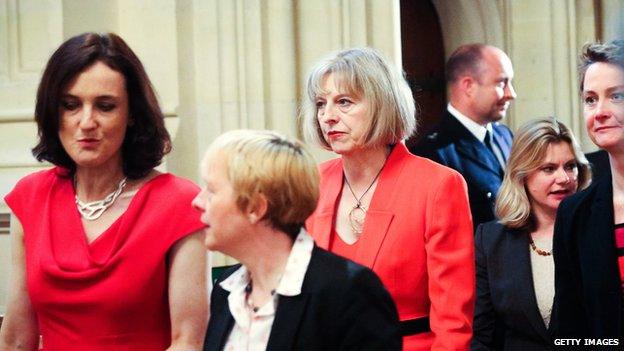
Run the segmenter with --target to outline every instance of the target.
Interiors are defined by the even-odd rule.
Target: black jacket
[[[504,227],[502,224],[493,221],[478,226],[475,238],[475,246],[477,285],[477,293],[471,350],[516,350],[520,351],[531,350],[550,350],[553,346],[550,335],[544,323],[537,306],[530,259],[529,233]]]
[[[622,289],[617,258],[614,229],[613,194],[611,176],[607,174],[586,189],[564,200],[559,207],[555,227],[554,247],[555,271],[555,303],[552,322],[555,337],[588,338],[622,338],[624,334],[622,328]]]
[[[599,150],[597,151],[585,154],[586,158],[590,162],[592,171],[592,176],[594,180],[596,180],[601,177],[611,173],[610,164],[609,157],[607,152],[603,150]]]
[[[379,279],[370,269],[316,247],[315,247],[303,282],[301,294],[293,297],[279,296],[275,317],[266,350],[282,351],[293,350],[401,350],[402,340],[399,331],[399,321],[395,305]],[[211,298],[211,315],[203,350],[222,350],[234,324],[234,319],[230,313],[227,300],[229,292],[221,288],[219,283],[233,273],[239,266],[237,265],[225,273],[215,285]]]
[[[484,143],[479,140],[452,115],[446,110],[438,125],[423,137],[421,141],[410,150],[414,154],[428,158],[436,162],[456,170],[463,176],[467,183],[471,210],[474,227],[481,223],[487,222],[495,219],[494,208],[495,199],[504,176],[504,171],[496,158],[487,148]],[[503,124],[493,123],[493,139],[499,146],[505,159],[509,156],[512,140],[512,132]]]

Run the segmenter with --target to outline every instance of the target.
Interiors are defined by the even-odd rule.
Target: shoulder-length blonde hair
[[[589,164],[574,136],[564,124],[553,117],[531,121],[527,123],[520,128],[515,136],[505,175],[496,201],[495,210],[500,222],[507,227],[519,229],[530,229],[535,225],[531,210],[531,204],[526,189],[526,180],[529,174],[539,168],[546,154],[549,145],[564,142],[571,146],[578,168],[578,190],[586,188],[591,181],[591,172]]]
[[[305,139],[331,151],[330,145],[325,140],[317,118],[317,108],[316,103],[318,96],[323,93],[323,83],[328,74],[334,74],[340,89],[356,96],[364,97],[370,104],[371,121],[365,137],[365,143],[369,146],[378,146],[395,144],[412,135],[416,128],[416,109],[411,90],[401,71],[392,64],[376,50],[367,47],[348,49],[334,53],[318,62],[311,70],[308,75],[306,87],[306,95],[303,100],[301,115]]]

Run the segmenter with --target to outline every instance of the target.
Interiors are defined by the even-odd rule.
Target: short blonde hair
[[[535,224],[531,211],[531,204],[526,189],[526,180],[529,174],[539,168],[543,161],[549,145],[564,142],[571,146],[578,169],[578,191],[585,188],[591,183],[591,170],[589,164],[573,134],[564,124],[552,117],[532,121],[527,123],[520,128],[514,138],[504,178],[496,200],[495,210],[500,222],[507,227],[532,230]]]
[[[234,191],[237,205],[244,212],[258,200],[258,195],[262,195],[268,202],[267,212],[264,218],[275,228],[283,231],[294,239],[316,207],[319,195],[319,176],[316,162],[301,142],[271,131],[249,130],[235,130],[221,134],[208,148],[202,167],[206,169],[215,154],[222,155],[225,163],[226,173]]]
[[[322,85],[326,77],[330,74],[335,74],[335,80],[341,89],[352,95],[365,98],[370,104],[371,123],[365,136],[365,145],[378,146],[395,144],[412,135],[416,128],[415,104],[410,87],[400,71],[377,51],[371,48],[354,48],[334,53],[323,59],[314,66],[308,75],[306,89],[302,110],[303,132],[306,139],[319,145],[326,149],[332,150],[324,137],[318,121],[316,101],[318,96],[323,93]]]

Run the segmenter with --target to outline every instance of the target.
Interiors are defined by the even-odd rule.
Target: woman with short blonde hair
[[[242,211],[256,205],[257,194],[262,194],[267,201],[267,218],[272,225],[295,238],[303,226],[305,221],[314,210],[318,199],[318,172],[314,159],[299,141],[286,139],[274,132],[266,131],[237,130],[222,134],[216,139],[208,150],[204,162],[219,153],[222,157],[228,172],[228,178],[235,190],[236,203]],[[204,169],[215,165],[203,164]],[[253,167],[257,164],[263,167]]]
[[[505,176],[496,203],[496,212],[500,219],[479,225],[475,237],[477,296],[475,311],[472,350],[490,350],[494,349],[515,350],[551,350],[552,344],[549,330],[554,296],[554,264],[552,254],[554,225],[558,206],[564,198],[587,186],[591,180],[591,173],[588,164],[573,135],[565,125],[554,118],[547,118],[529,122],[519,129],[513,142]]]
[[[207,225],[205,243],[208,249],[223,252],[242,263],[225,272],[213,288],[210,319],[204,346],[205,351],[230,350],[302,350],[335,351],[386,350],[399,351],[401,347],[397,312],[390,296],[378,278],[371,270],[316,247],[313,240],[303,228],[304,221],[314,210],[319,193],[317,168],[314,159],[300,142],[274,132],[243,130],[224,133],[209,147],[201,167],[204,186],[201,193],[193,200],[193,205],[201,214],[201,220]]]

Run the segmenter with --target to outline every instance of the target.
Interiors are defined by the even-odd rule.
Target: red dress
[[[74,200],[74,191],[71,178],[59,167],[25,176],[4,199],[20,221],[24,230],[27,287],[32,305],[38,319],[44,350],[113,350],[164,350],[170,345],[171,331],[168,302],[168,252],[176,241],[202,228],[198,213],[191,206],[191,200],[200,191],[192,182],[167,174],[162,174],[145,183],[135,195],[126,211],[104,232],[94,242],[88,243]]]

